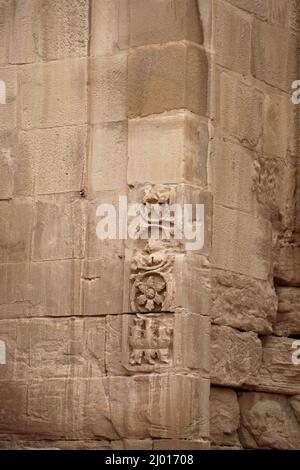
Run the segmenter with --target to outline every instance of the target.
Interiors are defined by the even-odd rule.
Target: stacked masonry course
[[[292,365],[292,343],[300,334],[300,238],[299,107],[291,103],[291,83],[300,77],[298,56],[300,20],[299,3],[294,0],[14,0],[0,0],[0,79],[6,82],[8,102],[0,107],[0,338],[7,344],[7,365],[0,365],[0,448],[123,449],[287,449],[300,448],[300,366]],[[188,252],[181,246],[151,246],[130,240],[99,241],[96,234],[96,207],[101,203],[117,204],[120,194],[132,202],[205,202],[205,245],[199,252]],[[156,289],[162,303],[153,304],[137,300],[149,284]],[[138,335],[145,337],[154,330],[156,340],[137,342]]]

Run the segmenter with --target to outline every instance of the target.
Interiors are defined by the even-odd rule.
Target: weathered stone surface
[[[259,281],[250,277],[220,270],[213,270],[212,277],[212,301],[211,318],[213,323],[220,325],[225,325],[242,330],[251,331],[261,334],[271,334],[276,319],[277,305],[277,299],[275,291],[268,282]]]
[[[92,123],[96,123],[116,121],[121,121],[127,118],[127,53],[120,53],[112,56],[108,56],[90,59],[90,94],[89,96],[91,105],[90,118]]]
[[[237,387],[246,386],[257,379],[262,359],[262,349],[261,342],[255,333],[251,332],[240,332],[231,328],[223,326],[212,326],[211,331],[211,380],[212,384]]]
[[[263,95],[260,91],[240,80],[234,75],[223,71],[220,75],[221,94],[218,103],[218,107],[217,116],[223,129],[245,146],[252,148],[258,146],[262,133],[263,107]]]
[[[253,181],[255,174],[253,158],[252,152],[240,145],[235,144],[224,139],[215,139],[214,146],[210,161],[211,167],[212,191],[214,195],[214,200],[216,204],[220,204],[233,209],[238,209],[247,212],[252,212],[255,206],[255,199],[253,191]]]
[[[271,271],[271,223],[261,217],[251,215],[247,213],[237,210],[233,210],[217,204],[214,208],[213,223],[212,256],[212,263],[215,267],[250,276],[258,279],[265,280],[269,278]]]
[[[27,169],[30,173],[31,185],[35,194],[49,194],[75,191],[79,192],[82,188],[83,180],[83,175],[86,158],[86,126],[74,127],[64,127],[26,131],[20,133],[19,138],[18,159],[24,159],[27,164]],[[19,173],[22,168],[18,168]]]
[[[193,45],[189,45],[183,42],[160,46],[135,48],[130,52],[128,60],[128,93],[129,107],[128,112],[130,118],[163,112],[169,110],[185,108],[197,114],[205,116],[207,111],[208,73],[208,57],[205,51]]]
[[[209,380],[189,376],[177,375],[157,375],[153,374],[149,376],[138,375],[133,377],[113,377],[109,379],[110,395],[110,406],[113,426],[119,436],[129,438],[179,438],[188,439],[208,437]],[[185,407],[178,407],[178,403],[185,401]],[[190,400],[185,400],[188,395]],[[174,409],[178,410],[174,414]]]
[[[12,5],[11,0],[6,0],[1,2],[0,19],[0,65],[6,65],[9,60],[9,36],[11,23]]]
[[[278,287],[276,290],[278,297],[278,311],[277,318],[276,322],[274,326],[274,334],[280,336],[284,336],[286,337],[300,334],[300,289],[292,288]]]
[[[112,449],[110,441],[100,440],[43,440],[39,439],[33,440],[26,440],[16,439],[14,436],[14,439],[5,441],[5,440],[0,441],[0,449],[3,450],[110,450]]]
[[[86,99],[87,67],[85,59],[71,59],[73,60],[55,61],[43,64],[25,65],[19,68],[20,103],[21,125],[23,129],[52,127],[57,126],[65,126],[85,123],[87,104]]]
[[[228,2],[237,7],[246,11],[253,13],[262,19],[266,19],[267,15],[267,11],[268,3],[266,0],[227,0]]]
[[[286,154],[288,147],[288,138],[289,126],[291,125],[292,107],[294,106],[290,99],[290,97],[283,94],[274,94],[266,95],[264,102],[264,123],[263,146],[263,150],[265,154],[272,155],[283,158]]]
[[[29,260],[30,254],[31,235],[33,219],[33,206],[29,203],[17,203],[2,201],[0,204],[0,219],[1,223],[0,240],[0,263],[13,262],[21,262]]]
[[[33,0],[21,0],[17,2],[11,2],[10,21],[11,21],[9,41],[9,59],[10,63],[17,64],[31,63],[38,60],[39,18],[40,2]]]
[[[298,365],[293,364],[292,357],[295,350],[292,346],[293,346],[294,339],[286,338],[281,338],[270,336],[262,339],[262,346],[263,350],[262,360],[262,364],[257,377],[253,382],[255,389],[275,393],[280,393],[288,395],[299,394],[300,388],[300,369]]]
[[[140,320],[146,321],[152,315],[112,315],[108,317],[107,326],[106,361],[106,367],[109,374],[114,375],[123,375],[147,372],[164,373],[171,369],[177,370],[188,369],[196,371],[203,377],[209,377],[210,361],[210,324],[209,319],[198,314],[193,314],[179,309],[175,314],[159,314],[153,315],[149,326],[153,328],[157,325],[162,331],[159,336],[164,339],[157,341],[156,347],[157,355],[149,357],[150,347],[145,343],[144,349],[133,349],[139,346],[133,339],[135,324]],[[144,355],[137,359],[132,355],[139,352]],[[146,333],[142,323],[141,333]],[[165,341],[168,335],[169,341]]]
[[[91,0],[91,41],[90,45],[91,51],[91,56],[100,56],[112,54],[124,49],[128,46],[129,38],[129,8],[128,1],[120,0]]]
[[[27,317],[29,313],[30,301],[31,297],[30,293],[29,268],[29,263],[8,263],[4,264],[0,264],[0,278],[2,281],[0,284],[0,319],[4,318]]]
[[[130,46],[139,46],[149,44],[160,44],[171,41],[188,40],[201,44],[203,41],[203,35],[200,15],[198,9],[197,0],[187,0],[183,2],[180,0],[169,0],[165,1],[157,0],[150,2],[147,0],[129,0],[129,13],[130,23],[129,28]]]
[[[67,378],[71,376],[80,377],[101,376],[105,374],[104,363],[105,339],[105,319],[101,318],[75,319],[61,319],[36,318],[24,320],[0,320],[1,339],[6,342],[7,354],[7,363],[1,367],[0,381],[45,379],[63,377]]]
[[[205,440],[189,440],[169,439],[161,439],[153,441],[153,450],[210,450],[210,442]]]
[[[240,424],[240,411],[237,396],[234,390],[223,388],[212,387],[210,393],[210,435],[212,444],[223,446],[235,446],[239,445],[239,440],[237,432]]]
[[[129,184],[148,182],[155,183],[177,183],[185,181],[190,183],[206,185],[206,162],[208,146],[208,131],[207,124],[189,112],[180,111],[170,113],[160,116],[129,120],[128,153],[129,158],[127,174],[127,180]]]
[[[96,125],[93,129],[92,134],[90,175],[90,186],[93,193],[98,191],[113,190],[126,186],[127,174],[127,148],[128,144],[127,125],[125,120],[120,122],[107,123]],[[108,157],[113,155],[113,159]]]
[[[300,423],[297,419],[291,405],[291,401],[287,397],[274,394],[262,393],[244,393],[239,399],[241,414],[241,427],[239,432],[240,438],[244,448],[255,449],[260,448],[265,449],[288,450],[300,449]]]
[[[251,28],[250,18],[235,8],[223,1],[218,0],[214,11],[215,29],[215,39],[216,59],[218,63],[227,68],[245,75],[250,74],[250,64],[251,42],[250,38]]]
[[[77,197],[70,195],[51,195],[42,197],[36,202],[34,226],[33,227],[33,244],[32,257],[34,261],[79,258],[82,256],[82,246],[84,234],[83,221],[83,202]]]
[[[89,6],[87,0],[42,0],[39,2],[40,10],[39,47],[39,54],[46,60],[51,60],[69,57],[87,56],[88,36]]]
[[[300,286],[300,248],[299,244],[295,243],[285,243],[283,242],[280,247],[279,251],[279,255],[276,260],[275,269],[275,278],[279,284],[284,285],[296,286]]]
[[[254,20],[252,39],[252,74],[258,79],[289,93],[291,89],[291,84],[298,78],[297,73],[297,60],[296,37],[288,32],[274,26],[272,26],[258,20]]]
[[[12,198],[13,192],[13,163],[11,151],[11,147],[2,147],[2,140],[0,136],[0,169],[1,179],[0,196],[0,200],[8,200]]]
[[[80,260],[71,260],[66,260],[35,262],[30,265],[30,282],[29,286],[30,316],[68,316],[80,314],[80,287],[81,265]]]

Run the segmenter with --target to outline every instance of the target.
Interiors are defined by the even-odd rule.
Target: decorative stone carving
[[[173,334],[174,320],[171,315],[151,314],[142,315],[141,313],[136,315],[124,316],[123,323],[123,357],[125,367],[129,370],[151,370],[156,367],[165,367],[170,365],[172,361],[173,341]]]
[[[132,275],[131,276],[132,285],[131,290],[131,311],[140,313],[153,312],[170,311],[173,299],[174,283],[172,273],[171,273],[174,261],[174,256],[167,252],[163,245],[159,242],[150,240],[143,251],[137,252],[132,259],[131,266]]]

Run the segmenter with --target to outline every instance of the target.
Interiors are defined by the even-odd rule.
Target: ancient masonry
[[[6,83],[7,100],[0,108],[0,339],[7,343],[7,364],[0,366],[0,448],[125,449],[300,449],[300,365],[292,362],[295,343],[300,334],[300,233],[299,108],[291,102],[292,81],[300,79],[299,54],[300,9],[298,0],[17,0],[0,0],[0,79]],[[188,251],[182,243],[138,240],[98,240],[96,233],[96,207],[103,202],[117,205],[120,194],[140,203],[193,202],[205,203],[205,245],[200,251]]]

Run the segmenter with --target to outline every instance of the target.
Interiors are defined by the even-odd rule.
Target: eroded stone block
[[[300,289],[298,288],[278,287],[276,290],[278,297],[278,311],[277,318],[276,322],[274,326],[274,333],[279,336],[284,336],[286,337],[300,334]]]
[[[230,389],[222,388],[212,387],[210,393],[210,432],[211,440],[214,445],[227,446],[237,446],[240,444],[237,432],[240,424],[240,413],[238,399],[235,391]]]

